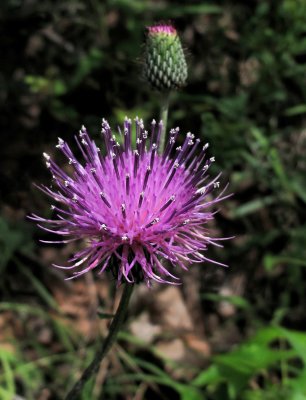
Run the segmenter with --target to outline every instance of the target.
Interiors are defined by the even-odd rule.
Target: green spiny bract
[[[156,26],[148,27],[148,31],[146,43],[144,70],[145,76],[151,86],[160,91],[167,91],[179,88],[186,84],[187,74],[187,66],[183,49],[175,28],[170,25],[158,25]]]

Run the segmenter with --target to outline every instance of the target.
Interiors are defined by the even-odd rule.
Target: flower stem
[[[64,400],[74,400],[78,399],[85,384],[98,370],[101,362],[104,358],[112,346],[116,339],[118,333],[121,327],[125,317],[128,307],[129,302],[134,286],[135,285],[126,283],[124,288],[120,302],[114,318],[110,326],[108,335],[105,339],[100,349],[97,353],[90,365],[85,369],[80,379],[73,387]]]
[[[167,122],[168,118],[169,100],[170,96],[170,92],[164,94],[161,100],[162,103],[161,108],[161,112],[160,117],[163,122],[163,127],[160,140],[160,153],[163,153],[165,145],[166,137]]]

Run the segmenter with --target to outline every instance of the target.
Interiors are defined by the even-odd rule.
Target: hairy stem
[[[101,362],[104,358],[112,346],[116,339],[118,333],[121,327],[125,317],[128,307],[129,302],[134,286],[135,285],[126,283],[122,295],[121,300],[113,320],[110,326],[108,335],[105,339],[100,349],[91,363],[84,371],[80,379],[76,383],[66,397],[65,400],[74,400],[78,399],[85,384],[98,370]]]
[[[161,112],[160,117],[163,122],[163,127],[160,140],[160,152],[161,154],[164,150],[166,138],[166,132],[167,126],[168,114],[169,104],[170,92],[164,94],[161,100],[162,103],[161,108]]]

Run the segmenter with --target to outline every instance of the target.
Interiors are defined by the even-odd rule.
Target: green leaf
[[[289,108],[285,111],[285,115],[288,116],[294,116],[306,113],[306,104],[300,104]]]
[[[273,196],[268,196],[261,198],[252,200],[242,205],[235,208],[235,209],[231,210],[231,214],[233,218],[240,218],[250,214],[252,214],[263,208],[276,202],[276,198]]]
[[[204,299],[209,300],[216,302],[219,302],[224,301],[230,303],[239,308],[245,309],[249,309],[251,308],[251,304],[245,299],[240,296],[230,295],[226,296],[212,293],[206,293],[200,296]]]
[[[306,202],[306,195],[305,182],[297,176],[294,176],[294,179],[291,180],[291,187],[292,189],[300,199],[304,201],[305,204]]]
[[[55,96],[59,96],[63,95],[67,93],[67,86],[63,80],[58,79],[53,82],[53,91],[55,95]]]
[[[3,371],[3,376],[5,385],[7,389],[12,395],[15,394],[15,389],[14,374],[13,372],[11,363],[13,355],[9,352],[1,351],[0,354],[0,359]]]
[[[234,399],[246,389],[250,379],[259,373],[265,371],[271,367],[279,364],[283,361],[298,357],[302,353],[302,358],[306,358],[306,334],[287,330],[277,326],[271,326],[271,327],[260,329],[255,336],[235,349],[225,354],[219,355],[214,357],[212,366],[198,375],[192,383],[198,387],[204,387],[208,385],[215,385],[222,382],[227,383],[229,397]],[[281,350],[270,346],[272,342],[279,339],[285,339],[289,341],[292,346],[292,349]]]
[[[192,382],[192,384],[196,386],[201,387],[211,384],[214,384],[218,382],[222,379],[218,368],[216,365],[212,365],[207,369],[201,372]]]
[[[276,266],[280,264],[288,264],[290,265],[306,267],[306,260],[302,259],[298,259],[293,257],[282,255],[284,256],[275,256],[271,254],[267,254],[264,258],[264,266],[267,272],[268,272],[272,271],[275,267]]]

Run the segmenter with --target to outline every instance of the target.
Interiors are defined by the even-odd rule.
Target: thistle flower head
[[[176,143],[180,128],[172,129],[164,152],[158,154],[162,122],[156,123],[153,119],[149,132],[145,128],[142,120],[137,118],[134,124],[126,117],[122,131],[119,127],[118,144],[107,121],[102,121],[102,134],[105,144],[105,155],[101,153],[83,125],[76,140],[84,159],[82,163],[78,161],[66,142],[59,138],[57,148],[66,156],[72,170],[69,174],[59,167],[48,154],[44,153],[45,160],[53,178],[52,187],[40,186],[41,190],[51,197],[56,203],[51,207],[54,211],[54,219],[47,219],[34,215],[30,216],[45,230],[62,236],[59,241],[64,243],[74,240],[83,239],[86,243],[86,247],[76,253],[69,261],[69,266],[59,266],[73,271],[71,278],[79,276],[97,267],[102,272],[113,265],[119,283],[125,281],[130,283],[145,280],[149,286],[151,281],[174,283],[177,278],[173,275],[171,266],[178,266],[186,270],[191,263],[202,263],[209,259],[203,255],[209,244],[218,245],[218,240],[210,237],[205,227],[206,223],[213,218],[213,213],[208,208],[228,196],[212,198],[212,191],[219,186],[218,176],[209,181],[207,173],[214,158],[205,158],[207,144],[200,149],[200,140],[188,133],[179,147]],[[136,145],[132,146],[133,131],[136,135]]]
[[[158,25],[147,27],[147,33],[144,62],[144,74],[150,85],[154,88],[160,91],[167,91],[179,88],[186,84],[187,74],[187,66],[183,49],[179,37],[175,28],[170,24],[158,24]]]

